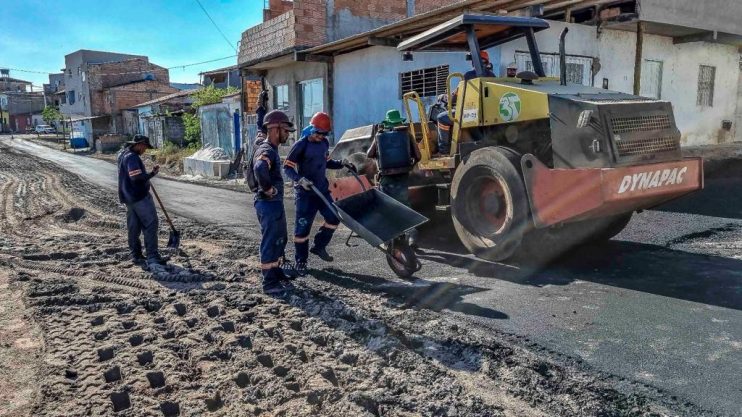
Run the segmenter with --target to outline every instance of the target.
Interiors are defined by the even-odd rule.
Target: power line
[[[222,31],[210,15],[199,0],[195,0],[201,9],[212,23],[217,30],[232,49],[237,53],[237,50],[235,46],[231,43],[227,37]]]
[[[224,60],[237,57],[237,55],[232,55],[224,57],[210,60],[187,64],[168,67],[163,68],[167,70],[178,69],[185,69],[185,68],[204,64],[216,62]],[[101,75],[115,75],[138,74],[150,73],[155,72],[159,70],[159,67],[151,70],[120,72],[114,73],[106,72]],[[62,72],[47,72],[32,70],[16,68],[5,68],[11,71],[15,71],[19,72],[41,74],[47,75],[51,74],[64,73]],[[116,63],[114,61],[110,63]]]

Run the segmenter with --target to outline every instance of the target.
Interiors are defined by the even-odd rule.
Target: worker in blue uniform
[[[118,192],[120,202],[126,205],[127,211],[127,224],[128,244],[132,261],[136,264],[152,266],[165,264],[158,251],[158,218],[153,199],[149,192],[150,188],[150,181],[159,171],[159,166],[155,165],[152,171],[148,174],[140,156],[149,149],[153,148],[148,137],[143,135],[135,135],[132,141],[127,142],[125,147],[118,157]],[[143,234],[147,257],[145,258],[142,251],[142,246],[139,236]]]
[[[273,110],[265,115],[264,126],[267,132],[266,139],[259,143],[253,155],[252,172],[254,176],[255,190],[255,200],[254,204],[261,229],[260,259],[263,283],[263,290],[266,294],[278,296],[283,295],[288,287],[285,281],[296,277],[292,266],[284,264],[284,254],[287,241],[287,225],[283,202],[284,186],[281,170],[281,163],[278,151],[278,145],[287,142],[290,133],[295,131],[287,115],[281,111]]]
[[[333,211],[323,203],[321,199],[312,191],[312,186],[316,187],[328,201],[332,201],[329,189],[329,183],[326,177],[326,169],[340,169],[344,167],[355,171],[355,167],[351,163],[329,158],[329,144],[327,137],[331,130],[331,120],[328,114],[319,111],[312,118],[309,125],[302,131],[302,137],[292,146],[284,163],[284,170],[287,176],[294,181],[296,190],[296,218],[294,232],[296,271],[301,276],[306,275],[308,256],[309,252],[328,262],[333,261],[333,257],[328,253],[326,248],[339,224],[339,220]],[[314,219],[318,211],[325,220],[316,235],[311,250],[309,246],[309,237]]]

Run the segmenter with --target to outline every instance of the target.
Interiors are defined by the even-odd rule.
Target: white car
[[[55,129],[49,125],[38,125],[36,126],[35,127],[35,132],[38,133],[44,134],[45,133],[55,133]]]

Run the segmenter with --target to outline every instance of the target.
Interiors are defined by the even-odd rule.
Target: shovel
[[[170,232],[167,247],[178,250],[180,243],[180,233],[174,226],[162,202],[153,185],[151,185],[151,189],[161,208],[171,229]]]

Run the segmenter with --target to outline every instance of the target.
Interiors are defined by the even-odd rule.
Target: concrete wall
[[[327,84],[327,65],[323,63],[301,62],[296,62],[282,67],[270,70],[266,76],[266,80],[271,89],[271,93],[270,104],[271,108],[275,108],[274,98],[272,92],[274,86],[283,85],[288,85],[290,109],[286,112],[295,123],[299,123],[300,108],[299,107],[299,82],[319,78],[323,79],[324,85],[324,110],[329,109],[329,104]]]
[[[640,0],[640,16],[642,20],[669,24],[712,31],[716,31],[739,35],[742,35],[742,26],[739,21],[742,14],[742,1],[736,0]]]
[[[414,61],[403,61],[401,55],[395,48],[375,46],[347,54],[336,56],[334,66],[334,124],[335,138],[339,139],[347,129],[379,122],[383,120],[387,110],[394,108],[404,112],[399,87],[399,73],[447,64],[450,66],[450,72],[467,72],[471,67],[470,62],[466,61],[464,53],[419,53],[414,55]],[[492,60],[497,63],[500,50],[494,49],[489,51]],[[428,106],[435,101],[435,97],[429,97],[424,99]]]
[[[739,77],[737,99],[737,112],[734,129],[735,129],[735,141],[742,142],[742,53],[740,56],[740,61],[741,69]]]

